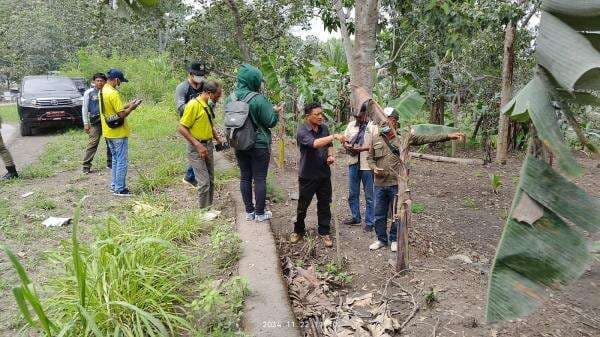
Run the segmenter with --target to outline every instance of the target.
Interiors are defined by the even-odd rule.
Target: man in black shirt
[[[207,72],[204,63],[193,63],[186,69],[188,73],[188,78],[177,86],[175,92],[175,101],[179,117],[181,117],[187,103],[201,94],[203,84],[206,80],[206,76]],[[191,166],[189,166],[183,179],[184,182],[195,187],[198,185]]]
[[[296,220],[294,227],[294,231],[291,235],[290,242],[295,243],[299,242],[305,233],[305,221],[307,210],[315,193],[317,198],[318,233],[322,238],[325,247],[333,247],[333,242],[330,235],[331,212],[330,207],[332,196],[331,171],[329,166],[335,162],[333,143],[335,139],[343,144],[345,137],[339,134],[330,135],[327,125],[323,124],[324,118],[321,103],[311,103],[304,107],[306,123],[299,127],[297,135],[297,142],[300,149],[301,157],[299,167],[299,196]]]

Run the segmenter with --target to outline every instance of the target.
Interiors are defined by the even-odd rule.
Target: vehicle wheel
[[[20,130],[21,136],[25,137],[26,136],[31,136],[32,134],[32,128],[29,126],[21,122],[20,126]]]

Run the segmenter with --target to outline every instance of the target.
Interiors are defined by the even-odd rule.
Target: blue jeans
[[[349,194],[348,201],[352,216],[352,218],[359,222],[361,221],[360,202],[360,186],[362,181],[366,201],[365,222],[367,226],[374,226],[374,202],[373,204],[374,181],[373,172],[369,170],[360,170],[360,165],[358,162],[357,164],[349,165]]]
[[[188,167],[185,174],[185,180],[190,181],[190,182],[196,180],[194,172],[192,166],[188,166]]]
[[[393,203],[398,192],[398,185],[392,186],[374,186],[375,200],[375,229],[378,240],[387,245],[388,243],[387,222],[388,218],[388,214],[394,205]],[[393,222],[389,234],[389,241],[393,242],[397,241],[397,227]]]
[[[115,192],[120,192],[126,189],[126,179],[128,167],[128,138],[115,138],[111,139],[107,139],[108,143],[112,156],[112,170],[111,189]]]

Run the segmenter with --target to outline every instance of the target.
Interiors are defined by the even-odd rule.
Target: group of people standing
[[[322,106],[316,101],[304,106],[304,122],[297,130],[297,142],[300,153],[298,176],[299,194],[296,216],[290,243],[300,242],[307,231],[305,222],[308,208],[315,196],[317,200],[317,231],[325,247],[333,247],[333,241],[330,235],[332,191],[331,166],[336,160],[334,142],[338,142],[346,150],[348,171],[348,203],[350,216],[342,222],[346,225],[362,225],[365,232],[375,231],[377,239],[369,247],[370,251],[389,246],[392,251],[397,251],[397,224],[387,225],[398,192],[397,173],[400,162],[400,147],[464,139],[464,133],[430,136],[415,135],[410,128],[400,129],[397,110],[390,108],[383,109],[388,121],[382,127],[369,121],[366,104],[347,126],[343,134],[332,134],[326,124]],[[207,79],[208,71],[203,63],[194,63],[187,67],[188,78],[178,85],[175,92],[175,103],[180,118],[177,130],[187,143],[188,167],[182,181],[197,189],[199,207],[205,209],[212,207],[214,194],[214,152],[229,148],[229,143],[220,134],[215,124],[215,107],[222,94],[220,82]],[[240,190],[246,211],[246,220],[266,221],[272,217],[272,212],[266,209],[266,183],[271,153],[271,129],[277,125],[284,104],[274,106],[260,91],[262,75],[259,69],[248,64],[238,67],[236,88],[226,100],[226,105],[234,101],[244,101],[248,107],[248,116],[254,130],[254,138],[251,149],[234,149],[240,172]],[[110,69],[106,74],[94,74],[94,87],[85,93],[83,111],[84,129],[91,135],[83,164],[83,172],[90,172],[91,163],[102,133],[108,143],[107,167],[112,168],[111,190],[118,196],[131,195],[126,186],[128,135],[127,116],[140,105],[140,99],[123,104],[116,88],[127,81],[120,70]],[[360,200],[361,184],[365,199],[364,221],[361,213]],[[113,123],[113,119],[120,119],[121,123]]]
[[[84,158],[82,172],[91,173],[91,164],[99,144],[102,135],[105,139],[107,146],[107,168],[111,170],[111,179],[110,190],[115,196],[124,197],[132,196],[126,184],[126,180],[128,169],[128,155],[130,128],[127,119],[131,112],[135,110],[141,103],[141,99],[134,99],[124,104],[117,88],[123,83],[128,82],[121,70],[111,68],[106,74],[98,73],[93,76],[93,86],[83,94],[84,103],[82,107],[82,116],[84,123],[84,129],[89,135],[89,140]]]

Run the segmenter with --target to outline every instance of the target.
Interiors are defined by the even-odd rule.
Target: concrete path
[[[246,298],[243,321],[244,330],[251,336],[260,337],[300,337],[298,324],[291,309],[286,286],[282,277],[279,257],[276,248],[275,241],[268,222],[245,221],[245,211],[239,190],[238,182],[229,186],[235,203],[237,229],[241,237],[243,250],[239,265],[239,275],[247,279],[251,294]],[[215,153],[215,165],[216,169],[226,168],[228,163],[221,153]]]
[[[21,137],[19,134],[19,125],[7,124],[2,123],[0,130],[4,142],[7,146],[16,164],[18,170],[28,164],[35,162],[44,150],[48,142],[54,133],[43,134],[27,137]],[[4,175],[6,172],[3,162],[0,167],[0,176]]]

